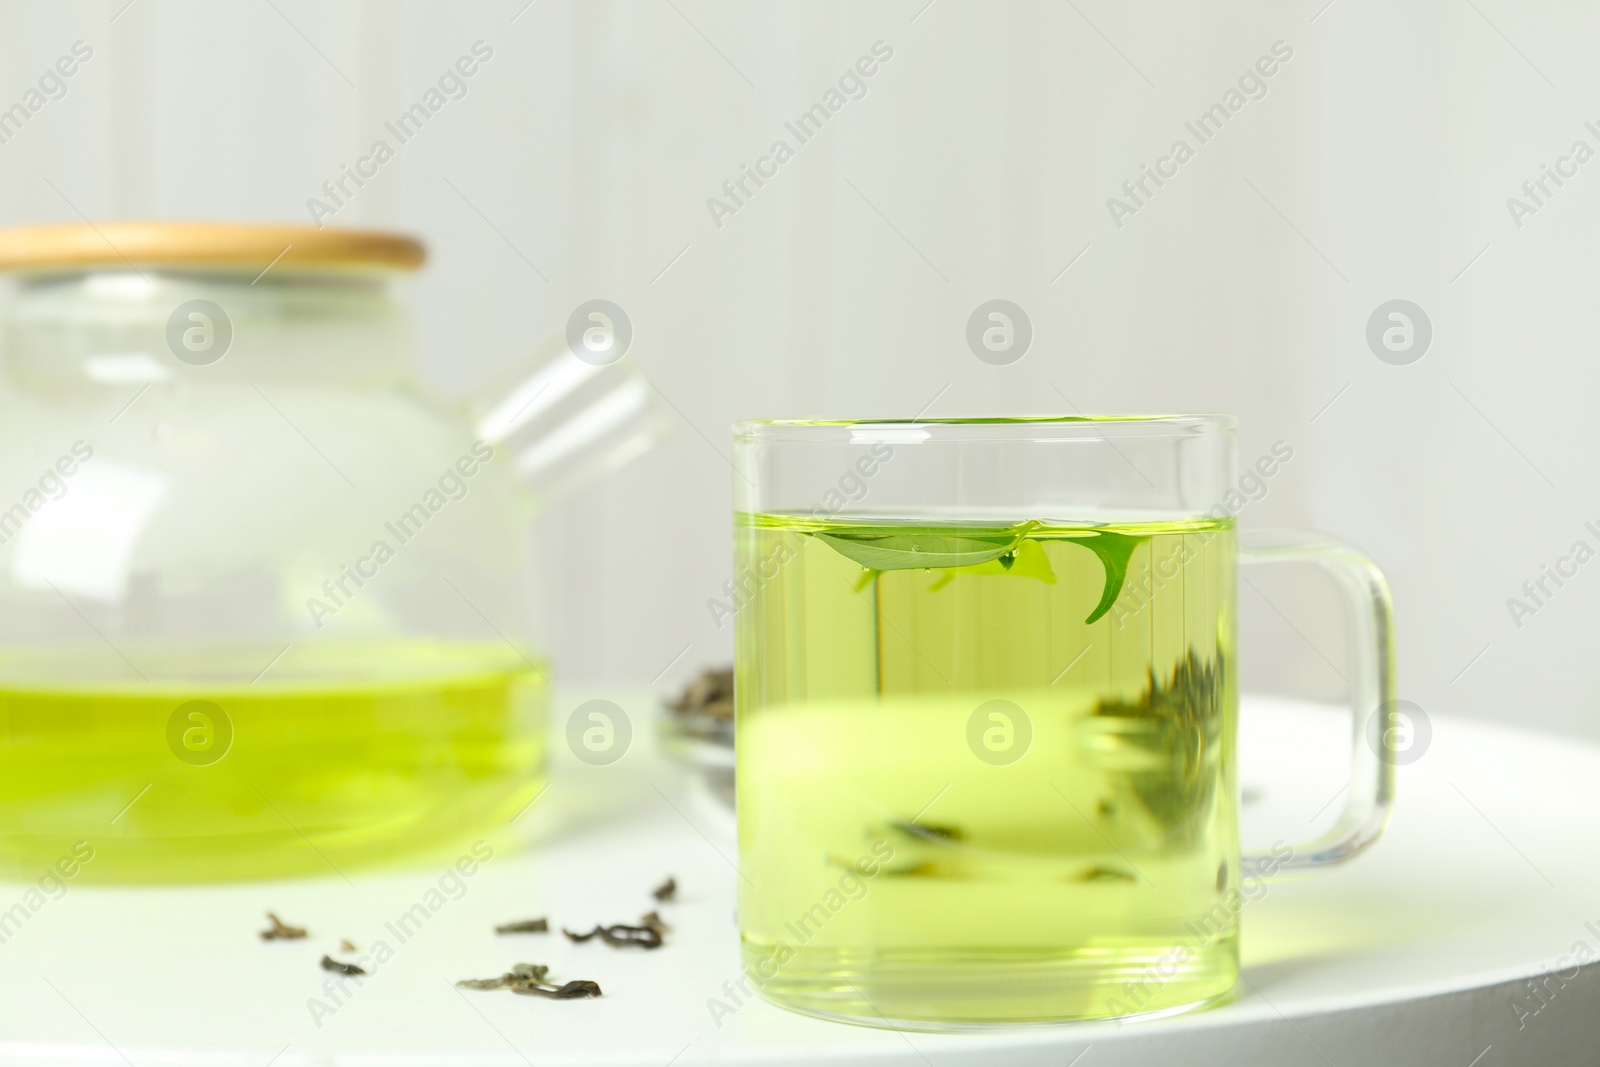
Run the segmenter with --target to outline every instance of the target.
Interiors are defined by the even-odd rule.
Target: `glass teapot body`
[[[479,830],[509,821],[541,787],[546,668],[532,648],[531,494],[513,472],[515,452],[477,438],[473,417],[425,394],[414,376],[406,318],[394,299],[392,270],[315,267],[127,265],[20,274],[0,326],[0,651],[0,870],[29,879],[75,851],[94,880],[186,880],[333,872],[406,853],[466,848]]]

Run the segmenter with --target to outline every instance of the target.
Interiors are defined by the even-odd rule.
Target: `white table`
[[[639,692],[621,701],[636,725],[633,750],[611,767],[586,767],[560,750],[549,790],[512,826],[486,836],[496,854],[402,944],[386,927],[437,885],[445,859],[428,871],[205,887],[112,889],[75,885],[0,947],[0,1063],[424,1065],[807,1063],[895,1065],[1330,1064],[1600,1064],[1600,978],[1591,967],[1548,982],[1547,1007],[1518,1021],[1514,997],[1533,1005],[1524,980],[1549,970],[1580,941],[1600,959],[1600,749],[1547,736],[1435,717],[1431,749],[1401,773],[1399,809],[1389,834],[1368,857],[1327,876],[1277,885],[1244,910],[1245,981],[1236,1002],[1209,1012],[1123,1026],[1096,1023],[963,1035],[908,1034],[816,1021],[755,1000],[716,1024],[707,1003],[737,978],[732,819],[654,752],[652,699]],[[1278,700],[1247,700],[1242,734],[1246,843],[1303,839],[1332,817],[1347,750],[1342,717],[1326,709]],[[662,909],[675,930],[661,951],[616,950],[554,936],[495,937],[492,923],[543,915],[576,928],[633,917],[652,906],[648,893],[669,872],[680,884],[679,903]],[[555,979],[594,978],[606,991],[601,1000],[564,1002],[452,988],[453,979],[497,974],[519,959],[550,964]],[[346,937],[365,950],[384,939],[395,954],[336,1007],[324,994],[317,961]],[[312,929],[310,940],[267,944],[256,938],[267,909]],[[0,911],[19,899],[26,886],[0,883]],[[319,995],[335,1010],[315,1020],[307,1000]],[[558,701],[562,722],[579,694]]]

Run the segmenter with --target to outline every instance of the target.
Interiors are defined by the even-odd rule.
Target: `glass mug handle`
[[[1311,532],[1263,530],[1239,533],[1239,560],[1241,564],[1296,562],[1317,564],[1334,576],[1345,595],[1353,623],[1351,694],[1352,698],[1351,777],[1341,817],[1327,833],[1310,843],[1295,846],[1287,859],[1275,853],[1244,854],[1240,861],[1247,875],[1275,877],[1325,869],[1349,861],[1372,845],[1382,835],[1392,807],[1394,792],[1394,759],[1385,758],[1390,729],[1394,726],[1395,674],[1392,604],[1387,582],[1374,563],[1355,549]],[[1379,743],[1369,743],[1369,730],[1376,726]],[[1371,721],[1381,715],[1382,723]]]

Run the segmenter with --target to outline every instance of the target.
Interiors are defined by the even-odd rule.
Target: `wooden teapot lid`
[[[276,224],[123,220],[59,224],[0,229],[0,271],[45,271],[95,266],[188,265],[262,270],[270,265],[296,267],[374,267],[414,271],[427,259],[422,242],[402,234],[384,231]]]

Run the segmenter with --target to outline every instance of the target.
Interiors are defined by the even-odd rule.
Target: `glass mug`
[[[1357,856],[1381,834],[1392,801],[1393,767],[1364,742],[1369,716],[1391,715],[1394,682],[1390,599],[1382,574],[1357,552],[1297,534],[1241,550],[1226,501],[1237,486],[1233,418],[1219,415],[1180,416],[849,422],[756,421],[735,426],[737,797],[741,869],[740,926],[745,969],[766,998],[801,1012],[865,1023],[939,1029],[1173,1013],[1224,1001],[1237,981],[1240,880],[1321,869]],[[1341,579],[1356,631],[1352,783],[1340,821],[1323,839],[1254,856],[1239,853],[1236,773],[1235,564],[1276,560],[1315,561]]]
[[[611,468],[649,444],[661,428],[647,385],[622,355],[557,336],[463,403],[432,394],[419,379],[405,294],[424,247],[402,234],[259,224],[106,222],[0,231],[0,703],[0,876],[31,879],[82,840],[95,850],[84,877],[105,881],[187,881],[319,873],[445,851],[516,814],[541,787],[547,691],[532,618],[537,563],[525,536],[536,506],[569,481]]]

